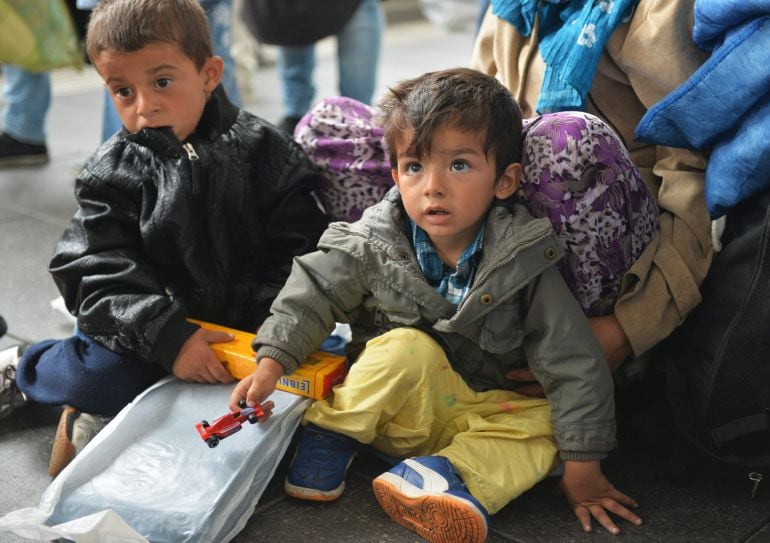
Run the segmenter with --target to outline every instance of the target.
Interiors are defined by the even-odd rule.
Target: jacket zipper
[[[201,189],[200,184],[197,173],[195,162],[199,161],[200,157],[195,150],[192,144],[188,142],[183,144],[183,148],[187,154],[189,160],[191,164],[190,170],[192,183],[192,188],[193,194],[199,194]]]
[[[549,236],[549,233],[545,233],[537,238],[528,242],[521,244],[513,250],[507,258],[485,271],[484,275],[480,275],[474,280],[474,284],[469,291],[458,307],[458,311],[471,296],[469,295],[477,290],[477,286],[482,283],[495,271],[511,262],[522,251],[534,246]]]
[[[384,313],[382,309],[381,303],[377,302],[379,303],[375,309],[373,320],[375,325],[378,326],[382,326],[384,323]]]
[[[187,153],[188,157],[190,161],[195,161],[199,160],[199,156],[195,150],[192,144],[188,142],[188,143],[183,144],[183,147]]]
[[[215,276],[209,283],[210,291],[209,289],[210,296],[200,300],[205,313],[211,312],[214,308],[220,305],[217,301],[221,302],[224,298],[223,281],[223,274],[220,269],[221,265],[215,258],[213,264],[213,272]],[[200,156],[196,151],[192,143],[188,142],[182,145],[190,162],[190,169],[192,194],[200,194],[202,188],[198,173],[198,169],[196,163],[200,161]],[[197,237],[202,237],[205,233],[198,224],[197,228]]]

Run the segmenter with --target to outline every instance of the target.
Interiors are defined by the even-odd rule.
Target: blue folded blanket
[[[717,23],[724,31],[717,39],[716,24],[704,14],[714,17],[720,12],[714,7],[735,4],[737,0],[712,0],[696,2],[696,26],[699,38],[704,43],[718,43],[710,58],[683,84],[650,109],[637,126],[635,133],[637,139],[661,145],[699,149],[713,148],[706,171],[706,199],[711,216],[717,218],[743,199],[770,186],[770,15],[770,0],[756,0],[749,8],[760,9],[765,4],[763,17],[752,19],[739,27],[724,29],[730,20],[742,20],[755,14],[744,9],[739,16],[734,13]],[[699,9],[699,4],[709,8]]]
[[[718,138],[734,127],[743,116],[752,109],[755,103],[770,91],[770,17],[765,17],[749,23],[728,33],[724,42],[689,79],[651,108],[638,124],[635,134],[638,139],[663,145],[701,149],[713,146]]]
[[[741,26],[752,20],[770,13],[770,0],[697,0],[694,6],[694,14],[693,41],[698,47],[709,50],[715,48],[724,36],[726,30]]]

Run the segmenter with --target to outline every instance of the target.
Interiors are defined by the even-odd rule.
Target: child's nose
[[[427,180],[425,186],[425,195],[442,195],[444,192],[443,177],[440,172],[434,170],[426,172]]]
[[[157,104],[155,100],[150,95],[143,93],[137,94],[137,114],[143,117],[150,117],[155,114],[158,110]]]

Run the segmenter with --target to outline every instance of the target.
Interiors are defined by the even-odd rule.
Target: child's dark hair
[[[164,42],[178,45],[187,57],[200,69],[213,54],[211,38],[205,13],[197,0],[100,0],[90,16],[87,33],[86,46],[88,55],[92,60],[100,53],[106,50],[126,53],[136,51],[152,43]]]
[[[455,68],[424,74],[416,78],[401,81],[391,88],[379,103],[380,112],[378,119],[384,130],[390,161],[393,168],[397,167],[396,141],[413,131],[409,148],[418,158],[430,152],[433,136],[437,128],[446,125],[469,131],[486,131],[484,149],[486,153],[494,152],[497,178],[501,176],[507,165],[521,161],[522,119],[520,107],[507,89],[493,77],[471,69],[463,68]]]

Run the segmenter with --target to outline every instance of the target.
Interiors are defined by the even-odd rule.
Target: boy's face
[[[179,140],[183,141],[193,132],[201,117],[206,101],[221,79],[222,71],[222,61],[220,57],[211,57],[199,71],[195,64],[175,43],[156,42],[132,52],[101,51],[92,61],[104,81],[123,124],[129,132],[137,132],[144,128],[170,127]]]
[[[434,247],[442,260],[453,268],[467,246],[472,242],[492,203],[495,198],[503,199],[512,195],[518,185],[521,169],[518,163],[509,165],[500,179],[496,180],[495,157],[484,152],[485,132],[467,132],[448,126],[440,126],[433,135],[430,154],[419,159],[407,148],[412,138],[410,133],[396,143],[397,169],[391,170],[407,213],[414,222],[426,231]]]

